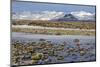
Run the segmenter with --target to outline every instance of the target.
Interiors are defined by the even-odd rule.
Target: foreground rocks
[[[94,61],[95,59],[95,49],[94,45],[96,44],[90,44],[88,43],[84,45],[86,46],[91,46],[87,48],[85,47],[83,47],[81,46],[85,44],[81,44],[79,40],[77,39],[73,40],[74,46],[76,47],[71,47],[69,43],[68,45],[67,42],[65,42],[58,44],[57,42],[57,44],[50,42],[52,41],[47,41],[44,39],[39,39],[41,40],[30,42],[24,42],[16,41],[12,42],[11,48],[12,46],[11,52],[12,50],[11,54],[12,52],[11,60],[12,58],[12,65],[25,65],[34,64],[32,65],[37,64],[47,64],[54,63],[69,62],[73,62],[88,61]]]

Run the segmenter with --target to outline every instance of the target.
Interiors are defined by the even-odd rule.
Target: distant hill
[[[61,21],[78,21],[78,19],[74,16],[71,14],[65,14],[64,16],[56,20]]]

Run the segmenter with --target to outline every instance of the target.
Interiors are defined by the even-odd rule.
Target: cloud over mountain
[[[92,13],[83,11],[79,11],[71,12],[67,14],[67,11],[66,13],[62,12],[52,11],[43,11],[39,12],[41,11],[36,12],[24,11],[25,12],[16,13],[12,13],[12,19],[20,19],[33,20],[56,20],[62,18],[63,19],[64,17],[64,20],[67,19],[65,20],[69,19],[67,20],[71,19],[69,20],[73,19],[72,20],[74,19],[81,20],[95,20],[95,13]],[[66,18],[65,17],[66,15]]]
[[[40,12],[22,12],[18,14],[15,14],[11,17],[14,19],[24,19],[37,20],[48,20],[57,19],[64,16],[64,13],[63,12],[49,11],[44,11]]]
[[[83,11],[79,11],[75,12],[71,12],[72,16],[73,15],[80,20],[95,20],[95,14],[93,13],[91,13]]]

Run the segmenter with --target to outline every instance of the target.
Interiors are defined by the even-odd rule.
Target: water
[[[54,43],[58,42],[58,43],[66,41],[64,42],[67,42],[72,43],[74,39],[79,39],[81,43],[95,43],[95,36],[89,36],[75,35],[50,35],[36,34],[26,33],[22,33],[12,32],[12,40],[16,40],[25,41],[35,41],[41,39],[45,39],[49,41],[56,42]]]
[[[45,39],[45,40],[53,42],[51,43],[59,44],[65,42],[70,45],[69,46],[71,48],[71,47],[75,47],[75,43],[72,41],[75,39],[79,39],[81,46],[79,47],[83,48],[88,49],[86,48],[91,48],[87,54],[83,56],[82,55],[81,57],[79,52],[75,52],[70,55],[66,55],[68,54],[64,51],[60,51],[59,54],[58,52],[59,56],[64,56],[64,59],[62,60],[57,60],[57,58],[53,56],[54,57],[49,56],[50,60],[51,58],[51,63],[55,63],[68,62],[73,62],[86,61],[90,61],[95,60],[95,36],[90,36],[76,35],[50,35],[36,34],[26,33],[22,33],[12,32],[12,41],[16,41],[19,40],[17,41],[28,42],[37,41],[41,39]],[[66,45],[64,49],[65,51],[68,46],[67,47]]]

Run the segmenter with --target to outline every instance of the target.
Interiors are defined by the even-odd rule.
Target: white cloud
[[[25,19],[38,20],[50,20],[59,18],[64,16],[64,13],[63,12],[49,11],[43,11],[41,12],[23,12],[17,15],[13,15],[13,17],[12,15],[13,19]]]
[[[22,19],[35,20],[50,20],[62,18],[65,14],[64,12],[50,11],[46,11],[36,12],[24,11],[19,13],[13,14],[12,19]],[[82,20],[95,20],[95,14],[93,13],[82,11],[74,11],[76,12],[71,12],[71,14],[75,16],[77,19]]]
[[[95,14],[93,13],[82,11],[78,11],[74,12],[71,12],[71,14],[72,14],[77,18],[80,20],[94,20],[95,18],[94,19]]]

